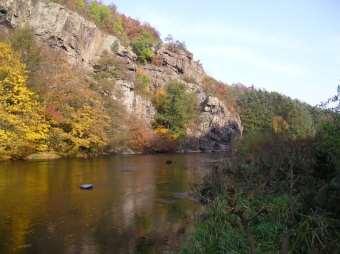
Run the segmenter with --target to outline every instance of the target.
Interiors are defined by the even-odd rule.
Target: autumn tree
[[[45,120],[42,113],[42,109],[38,102],[34,93],[28,89],[26,85],[27,77],[25,65],[20,61],[20,57],[14,53],[11,47],[5,43],[0,43],[0,130],[0,155],[20,157],[35,151],[43,151],[47,149],[47,142],[49,126]]]
[[[44,49],[43,53],[44,55],[43,62],[36,74],[35,78],[39,88],[39,93],[44,99],[44,103],[46,106],[46,117],[51,121],[51,126],[49,144],[52,149],[64,155],[77,156],[86,156],[98,154],[107,142],[107,134],[106,130],[109,121],[103,105],[100,94],[91,88],[91,82],[87,79],[82,70],[70,65],[66,60],[58,51],[48,49]]]

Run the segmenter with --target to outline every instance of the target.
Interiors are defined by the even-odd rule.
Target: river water
[[[221,159],[221,154],[166,154],[160,155],[119,156],[90,160],[60,160],[45,162],[0,162],[0,253],[32,253],[36,254],[43,253],[51,254],[59,253],[165,253],[178,247],[178,235],[182,234],[189,225],[194,213],[199,209],[199,204],[192,200],[187,192],[191,190],[194,184],[199,182],[216,160]],[[85,183],[94,183],[94,189],[89,191],[80,190],[79,185]],[[171,160],[172,164],[167,164],[166,160]]]

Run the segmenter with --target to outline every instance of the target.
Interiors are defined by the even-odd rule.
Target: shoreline
[[[103,153],[95,155],[77,155],[73,156],[65,155],[67,156],[54,152],[50,152],[34,153],[27,156],[23,158],[14,158],[7,156],[0,157],[0,162],[21,161],[52,161],[62,159],[73,159],[90,160],[100,158],[104,158],[116,156],[125,156],[148,155],[155,155],[170,154],[168,155],[175,154],[200,154],[229,153],[230,149],[226,150],[211,150],[207,151],[197,150],[184,150],[180,151],[158,152],[145,152],[123,153]]]

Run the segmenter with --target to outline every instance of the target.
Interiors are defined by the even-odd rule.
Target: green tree
[[[315,129],[313,117],[311,113],[308,109],[307,107],[300,103],[294,102],[291,109],[288,112],[287,122],[289,123],[289,129],[288,131],[290,135],[291,136],[295,138],[301,138],[313,136],[315,133]]]
[[[313,113],[314,111],[312,107],[306,104],[274,92],[269,92],[261,90],[248,90],[237,97],[238,108],[244,129],[245,134],[248,134],[260,132],[276,132],[275,128],[277,128],[278,120],[286,126],[284,128],[291,138],[301,138],[313,136],[316,130],[316,126],[315,122],[317,119]]]
[[[151,34],[147,32],[144,32],[132,41],[131,45],[134,52],[137,56],[139,62],[144,64],[151,61],[154,53],[152,48],[155,42],[154,38]]]
[[[184,136],[186,132],[186,128],[191,121],[194,120],[197,115],[197,99],[194,93],[187,91],[183,83],[173,81],[167,85],[165,93],[158,96],[158,97],[155,101],[157,111],[155,123],[156,127],[164,127],[172,132],[176,137],[180,137]]]
[[[94,20],[97,24],[102,25],[110,18],[111,18],[111,12],[109,7],[105,5],[99,3],[95,1],[92,1],[89,6],[89,11],[90,15]]]
[[[316,172],[318,175],[327,176],[335,176],[336,174],[340,174],[340,116],[335,114],[334,119],[324,123],[319,130],[316,136],[315,151],[315,156],[317,161],[318,168],[317,166]]]

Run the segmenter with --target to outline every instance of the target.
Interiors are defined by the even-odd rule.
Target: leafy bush
[[[86,156],[95,155],[101,152],[107,142],[107,129],[109,126],[109,119],[107,113],[105,112],[99,89],[95,90],[91,89],[90,82],[81,70],[71,65],[57,52],[46,48],[43,52],[43,61],[35,76],[35,82],[39,88],[38,92],[47,108],[45,113],[51,124],[49,143],[49,148],[66,156]]]
[[[203,184],[197,193],[208,205],[207,213],[197,223],[195,232],[183,248],[182,253],[304,253],[336,253],[340,247],[339,243],[340,209],[339,201],[340,189],[340,177],[339,166],[340,142],[339,119],[337,115],[334,121],[326,124],[313,139],[303,140],[293,139],[283,135],[262,135],[256,134],[253,139],[246,138],[242,140],[236,152],[222,165],[206,177]]]
[[[109,7],[105,5],[99,3],[95,1],[92,1],[89,5],[89,13],[96,23],[96,24],[103,25],[108,22],[111,17],[111,11]]]
[[[134,52],[137,56],[140,63],[144,64],[151,61],[154,54],[153,49],[154,42],[154,38],[148,33],[144,32],[135,39],[132,41],[131,45]]]
[[[156,95],[154,101],[157,111],[155,123],[154,125],[157,127],[163,127],[169,130],[177,137],[181,137],[185,136],[187,126],[191,122],[196,118],[198,110],[196,95],[192,92],[188,92],[183,84],[177,81],[173,81],[168,84],[164,93],[160,93]]]
[[[340,116],[336,115],[333,119],[329,121],[324,123],[320,128],[316,136],[315,150],[315,155],[317,163],[316,173],[321,176],[327,176],[333,177],[339,173],[340,165]]]

